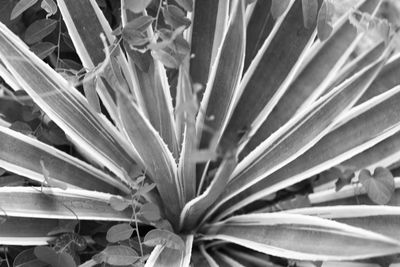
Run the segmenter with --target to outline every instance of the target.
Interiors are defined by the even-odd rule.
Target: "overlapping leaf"
[[[43,172],[41,168],[40,161],[44,163],[45,167],[48,171],[50,179],[65,183],[76,187],[107,192],[112,192],[116,193],[120,192],[129,193],[128,188],[110,176],[88,164],[82,161],[34,139],[4,127],[0,125],[0,166],[10,171],[40,182],[45,183]]]
[[[124,170],[130,170],[135,160],[135,155],[131,149],[122,138],[120,134],[116,132],[113,126],[92,110],[82,95],[57,73],[45,63],[38,58],[10,31],[2,24],[0,24],[0,55],[9,72],[15,77],[24,89],[57,125],[65,131],[65,132],[78,147],[84,151],[86,156],[101,166],[105,166],[117,174],[123,179]]]

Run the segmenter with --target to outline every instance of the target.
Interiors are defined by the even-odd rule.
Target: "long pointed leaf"
[[[378,233],[385,235],[400,241],[400,228],[399,224],[400,216],[400,207],[378,206],[355,205],[353,206],[344,206],[322,207],[315,207],[291,210],[289,211],[290,213],[315,216],[323,218],[330,219]]]
[[[242,158],[246,155],[289,120],[302,106],[307,106],[323,93],[336,76],[336,73],[345,62],[357,44],[361,39],[361,35],[357,34],[356,28],[349,22],[347,12],[335,27],[334,34],[327,40],[315,45],[311,48],[313,54],[296,78],[292,82],[284,94],[268,116],[251,138],[245,149],[242,153]],[[360,12],[372,13],[379,5],[379,1],[373,0],[367,0],[360,8]],[[250,128],[258,127],[256,124]]]
[[[44,245],[48,245],[48,241],[51,241],[54,237],[47,236],[49,232],[59,226],[59,220],[43,219],[22,218],[16,217],[7,217],[5,222],[2,223],[0,227],[0,245],[16,245],[18,246],[23,245],[27,246]]]
[[[7,170],[37,181],[45,183],[40,161],[43,161],[45,167],[49,173],[49,178],[82,188],[107,192],[116,193],[120,190],[125,193],[129,193],[128,188],[110,176],[88,164],[39,141],[7,128],[0,126],[0,166]]]
[[[204,86],[206,86],[210,70],[221,43],[221,37],[223,34],[227,25],[229,6],[229,0],[204,0],[202,1],[195,1],[195,9],[192,30],[192,38],[191,53],[195,57],[191,60],[190,69],[190,75],[195,83],[199,83]]]
[[[182,206],[182,190],[179,186],[180,184],[177,178],[177,167],[174,159],[168,148],[159,135],[133,102],[128,99],[124,96],[119,95],[118,98],[119,113],[121,120],[125,126],[125,130],[128,137],[142,159],[145,172],[151,177],[156,184],[163,200],[167,203],[166,207],[169,219],[176,220],[178,217],[179,211]]]
[[[305,29],[303,25],[303,18],[301,1],[291,1],[288,11],[276,21],[274,27],[244,75],[238,88],[236,93],[239,98],[227,127],[223,135],[223,141],[237,143],[249,130],[253,121],[259,116],[261,112],[284,81],[292,70],[300,55],[304,52],[304,48],[313,40],[314,29]]]
[[[205,230],[205,235],[203,239],[207,240],[220,239],[253,249],[257,251],[276,256],[301,260],[353,260],[393,254],[398,253],[400,249],[400,243],[388,237],[358,228],[328,220],[315,217],[302,215],[281,213],[271,213],[269,214],[260,214],[236,216],[222,222],[208,226]],[[314,247],[318,243],[318,250]]]
[[[329,94],[322,98],[309,108],[307,112],[295,117],[275,134],[262,143],[255,151],[242,161],[242,166],[238,165],[236,172],[237,177],[229,185],[222,199],[226,200],[241,192],[260,181],[283,166],[297,158],[316,144],[322,137],[326,135],[335,124],[338,116],[347,110],[358,100],[382,67],[383,61],[380,61],[370,66],[356,76],[342,84]]]
[[[236,86],[239,81],[243,69],[245,48],[245,19],[244,14],[245,10],[245,6],[244,2],[235,0],[233,3],[233,9],[231,14],[227,31],[224,36],[220,49],[217,55],[213,66],[211,70],[207,86],[200,107],[200,111],[196,120],[196,127],[198,134],[202,133],[199,147],[204,148],[208,147],[211,139],[214,134],[220,135],[230,110],[230,105],[232,104]],[[213,132],[206,132],[202,132],[203,124]]]
[[[199,226],[199,222],[201,218],[209,207],[217,200],[220,194],[224,190],[229,178],[237,164],[237,160],[236,155],[227,155],[219,167],[217,172],[208,188],[199,196],[195,198],[186,204],[183,209],[181,215],[181,226],[185,229],[191,229],[195,228]]]
[[[130,147],[124,141],[119,133],[101,117],[90,108],[84,97],[63,78],[50,67],[33,54],[19,38],[0,23],[0,54],[2,61],[6,66],[8,70],[18,81],[26,91],[43,110],[71,139],[85,155],[101,166],[105,166],[117,174],[120,178],[124,177],[124,168],[127,172],[134,166],[135,158],[134,154]]]
[[[178,158],[179,145],[178,145],[173,114],[172,101],[169,85],[165,70],[161,63],[153,58],[150,52],[141,53],[134,50],[126,43],[124,48],[125,48],[131,69],[136,89],[135,91],[138,99],[138,104],[153,126],[158,132],[173,153],[174,157]],[[123,26],[139,16],[141,14],[134,14],[127,9],[122,9]],[[151,30],[146,31],[150,38],[153,34]],[[146,63],[142,64],[137,63],[139,60]],[[122,1],[122,5],[126,5],[125,0]]]
[[[105,60],[104,45],[100,34],[104,34],[107,41],[111,44],[115,41],[115,37],[111,33],[111,28],[99,7],[95,1],[91,0],[74,1],[68,0],[61,0],[57,2],[64,21],[76,50],[85,68],[91,71]],[[115,102],[115,94],[107,88],[102,80],[97,88],[99,95],[113,120],[118,124],[118,120]],[[118,61],[123,67],[124,72],[131,89],[133,84],[129,78],[126,59],[122,57],[121,51],[118,46],[113,53],[117,55]],[[107,64],[105,74],[110,84],[115,84],[116,77],[110,70],[111,66]]]
[[[399,110],[393,108],[397,106],[400,95],[400,87],[397,87],[383,95],[372,100],[364,106],[364,110],[357,111],[357,109],[348,114],[349,119],[343,119],[344,123],[322,139],[312,148],[304,154],[289,164],[266,179],[255,184],[248,190],[239,195],[235,196],[234,202],[238,201],[238,205],[231,205],[230,210],[234,210],[244,206],[261,197],[265,196],[285,187],[292,185],[341,163],[346,164],[352,164],[345,161],[370,148],[374,151],[372,147],[393,135],[400,130],[399,118],[398,114]],[[360,157],[356,156],[356,160],[362,160],[357,164],[350,165],[360,168],[367,167],[374,161],[379,161],[379,154],[371,154],[371,157]],[[387,152],[389,157],[393,152],[390,147]],[[384,151],[381,149],[376,152]],[[228,213],[227,209],[224,213]]]
[[[247,25],[246,42],[246,48],[244,68],[247,69],[259,50],[266,39],[270,33],[274,25],[274,21],[270,12],[269,11],[271,7],[272,0],[266,0],[264,1],[256,1],[255,5],[254,10],[249,21]]]
[[[108,194],[84,190],[69,189],[63,190],[54,188],[26,187],[0,187],[0,211],[11,217],[41,218],[46,219],[95,220],[108,221],[132,221],[132,211],[127,210],[123,212],[116,211],[110,206],[109,201],[112,195]]]

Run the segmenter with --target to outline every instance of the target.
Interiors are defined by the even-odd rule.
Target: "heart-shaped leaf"
[[[373,176],[368,170],[361,170],[359,176],[359,180],[360,182],[366,190],[369,197],[374,203],[382,205],[387,204],[390,200],[395,190],[394,178],[391,172],[387,168],[379,167],[375,169]]]
[[[118,224],[113,226],[109,229],[107,233],[106,238],[108,242],[113,243],[129,239],[134,231],[130,224],[126,223],[121,223],[123,224]]]
[[[185,17],[185,12],[184,12],[179,8],[176,6],[172,5],[168,5],[162,10],[164,18],[165,18],[165,22],[173,28],[176,29],[182,26],[188,27],[191,23],[189,19]]]

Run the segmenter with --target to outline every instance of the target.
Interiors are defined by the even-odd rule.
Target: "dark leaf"
[[[124,46],[127,52],[132,59],[135,64],[140,70],[144,72],[148,72],[152,59],[153,58],[149,57],[147,53],[142,53],[140,52],[129,48],[129,44],[126,42],[124,42]]]
[[[34,253],[38,259],[49,264],[53,267],[75,267],[76,265],[72,256],[64,252],[58,253],[56,251],[49,247],[43,246],[39,246],[34,249]]]
[[[73,232],[66,232],[68,233],[64,233],[59,236],[53,241],[54,245],[53,249],[57,252],[63,252],[82,251],[87,248],[87,243],[85,239],[81,236],[80,235]]]
[[[52,43],[48,42],[39,42],[29,48],[40,58],[43,59],[50,55],[52,53],[53,53],[57,46]]]
[[[18,132],[22,133],[26,135],[29,135],[33,133],[32,129],[31,128],[28,124],[23,122],[18,121],[11,124],[10,129],[12,129]]]
[[[347,167],[342,165],[338,165],[338,166],[332,168],[331,170],[333,170],[337,176],[339,178],[338,179],[335,184],[335,190],[338,191],[344,186],[350,184],[352,179],[355,175],[354,173],[356,169],[351,167]]]
[[[178,28],[181,26],[187,27],[191,24],[190,19],[186,18],[185,14],[181,9],[176,6],[172,5],[169,5],[162,9],[162,10],[164,18],[166,23],[172,27],[174,29]]]
[[[126,223],[122,223],[112,226],[108,231],[106,237],[107,241],[111,243],[115,243],[121,241],[129,239],[134,231],[130,224]]]
[[[52,121],[47,124],[48,125],[43,125],[36,130],[36,135],[38,139],[39,140],[48,144],[55,145],[68,145],[70,144],[63,131]]]
[[[24,35],[24,41],[28,44],[30,45],[42,40],[43,38],[47,36],[55,30],[57,26],[58,21],[51,19],[43,19],[33,22],[26,30],[26,31]]]
[[[30,248],[22,251],[16,256],[13,263],[13,267],[49,267],[48,263],[46,263],[40,260],[35,256],[34,252],[34,248]]]
[[[17,2],[17,3],[14,7],[11,13],[10,18],[12,20],[16,18],[20,15],[25,11],[31,7],[35,4],[36,4],[38,0],[21,0]]]

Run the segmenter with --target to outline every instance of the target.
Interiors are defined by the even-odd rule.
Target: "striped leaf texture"
[[[73,251],[75,264],[86,267],[98,264],[126,266],[130,265],[151,267],[286,266],[292,263],[306,266],[323,261],[324,266],[358,266],[366,262],[379,263],[393,261],[400,252],[400,163],[400,57],[396,27],[381,18],[387,3],[382,0],[358,0],[346,7],[341,1],[319,0],[214,0],[136,1],[57,0],[57,13],[50,13],[50,1],[40,2],[50,16],[60,16],[60,34],[69,35],[71,50],[64,56],[59,45],[42,61],[20,38],[8,19],[0,28],[0,246],[60,246],[60,234],[73,232],[86,240],[92,249],[83,251],[82,255],[96,254],[81,264],[78,251]],[[47,127],[51,123],[57,126],[65,141],[61,146],[40,137],[30,125]],[[70,55],[84,67],[75,73],[74,83],[56,67],[61,57]],[[122,223],[125,233],[108,240]],[[30,15],[28,6],[12,19]],[[383,206],[377,197],[386,201]]]

